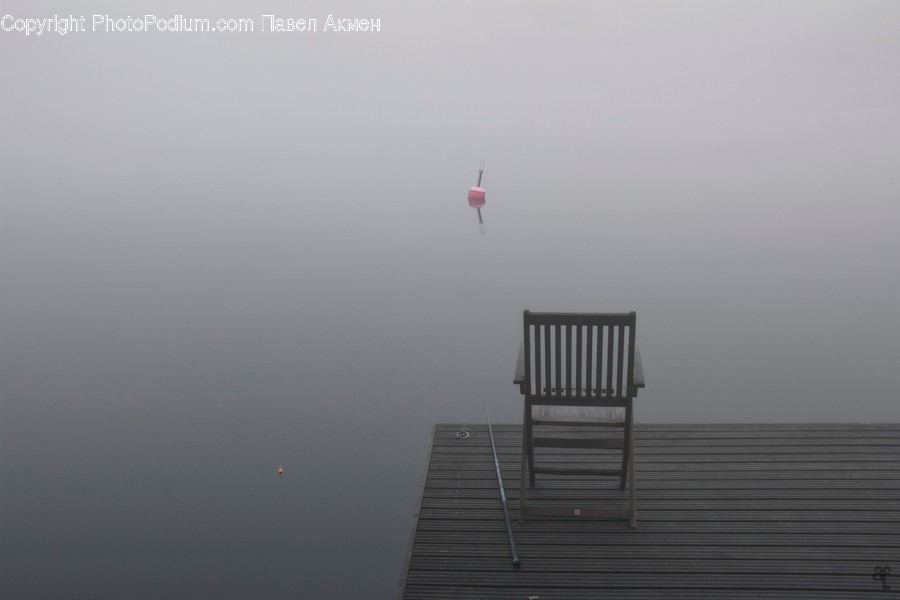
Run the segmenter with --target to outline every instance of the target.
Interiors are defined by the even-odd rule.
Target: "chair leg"
[[[636,473],[634,465],[634,456],[633,443],[634,435],[631,436],[631,445],[629,454],[630,472],[630,483],[629,487],[630,507],[630,528],[636,528],[636,502],[635,493]]]
[[[529,410],[526,402],[525,405],[525,412],[523,422],[521,455],[520,484],[519,523],[525,523],[526,489],[526,470],[529,469],[528,450],[530,446],[529,433]]]
[[[626,486],[626,482],[629,468],[631,466],[630,457],[632,453],[633,424],[632,411],[632,406],[626,406],[626,417],[624,427],[623,453],[622,460],[620,485],[620,489],[624,490]]]
[[[520,476],[520,492],[519,515],[519,523],[525,523],[526,489],[526,470],[528,467],[527,455],[524,446],[523,446]],[[523,445],[525,441],[523,440]]]
[[[527,450],[529,481],[530,486],[534,488],[535,482],[535,465],[534,456],[533,433],[533,426],[531,420],[531,406],[526,405],[525,424],[526,422],[525,429],[527,444],[526,446]]]

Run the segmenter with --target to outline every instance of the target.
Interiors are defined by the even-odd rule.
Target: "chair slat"
[[[583,398],[586,391],[586,387],[582,380],[582,337],[584,326],[576,326],[575,353],[576,353],[575,360],[575,392],[578,398]]]
[[[604,389],[607,396],[611,396],[613,392],[615,383],[613,380],[614,338],[615,338],[613,326],[607,326],[607,333],[606,382]]]
[[[627,387],[626,394],[629,397],[635,397],[636,391],[634,384],[634,377],[636,342],[636,321],[635,314],[631,313],[633,318],[629,327],[629,340],[627,356],[628,356],[627,372],[625,382]]]
[[[623,371],[625,359],[624,355],[625,343],[625,326],[618,326],[618,344],[617,367],[616,387],[617,391],[617,396],[620,398],[625,395],[623,375]]]
[[[595,385],[594,382],[594,366],[592,361],[594,337],[594,326],[589,324],[586,328],[587,337],[586,344],[586,353],[585,366],[586,364],[585,382],[586,394],[589,396]]]
[[[557,323],[554,328],[555,338],[555,366],[554,379],[556,395],[558,398],[561,394],[562,383],[561,379],[562,375],[561,362],[561,337],[560,335],[561,325]]]
[[[575,327],[570,325],[566,327],[564,364],[566,365],[565,373],[567,381],[566,384],[566,394],[570,397],[577,392],[577,385],[574,380],[574,341],[574,335]]]
[[[595,378],[594,389],[599,393],[602,388],[603,384],[602,376],[603,372],[602,366],[603,362],[604,338],[604,327],[601,325],[597,327],[596,344],[596,352],[594,362]]]
[[[540,393],[544,395],[549,394],[549,391],[552,385],[551,375],[552,371],[551,352],[551,332],[550,325],[548,324],[543,326],[544,339],[543,337],[544,347],[544,355],[543,353],[545,371],[544,380],[545,386],[540,389]]]
[[[526,357],[525,364],[530,365],[534,360],[534,374],[533,379],[529,377],[527,383],[531,386],[532,394],[540,393],[541,387],[541,331],[536,327],[530,325],[525,328],[526,334],[530,340],[534,335],[534,352]]]

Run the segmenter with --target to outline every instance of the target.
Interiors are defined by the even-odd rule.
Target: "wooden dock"
[[[518,523],[521,426],[495,425],[493,429],[522,568],[513,570],[487,425],[440,424],[435,425],[419,511],[414,523],[399,595],[403,600],[462,599],[715,598],[900,598],[900,424],[646,425],[635,425],[638,527],[632,531],[626,521],[542,518]],[[551,500],[577,503],[599,498],[614,503],[622,500],[615,484],[548,476],[538,479],[536,491]],[[590,460],[571,451],[559,461]],[[891,567],[891,574],[879,579],[878,567]]]

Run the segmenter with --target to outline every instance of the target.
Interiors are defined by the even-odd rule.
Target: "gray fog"
[[[637,422],[900,422],[900,235],[900,3],[886,1],[334,2],[140,2],[128,11],[117,1],[64,2],[6,1],[0,10],[0,164],[0,593],[5,598],[394,598],[422,482],[430,428],[435,422],[484,423],[521,423],[521,403],[512,379],[523,310],[634,311],[648,386],[636,403]],[[90,31],[94,15],[252,19],[253,32]],[[15,23],[85,15],[88,31],[24,35]],[[264,16],[318,20],[316,32],[263,32]],[[485,159],[484,236],[465,196]],[[327,16],[380,20],[379,31],[324,31]]]

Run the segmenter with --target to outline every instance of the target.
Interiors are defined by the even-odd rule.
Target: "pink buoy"
[[[470,206],[474,208],[479,208],[485,205],[485,189],[478,187],[473,187],[469,189],[468,196],[468,201]]]
[[[481,184],[485,163],[483,159],[480,164],[478,179],[475,187],[470,187],[468,194],[468,201],[470,206],[477,209],[478,213],[479,226],[482,234],[484,234],[485,230],[481,212],[481,207],[485,205],[486,201],[485,198],[486,194],[485,189],[481,188]]]

